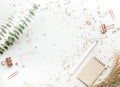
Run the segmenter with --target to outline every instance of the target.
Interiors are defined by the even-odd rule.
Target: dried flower
[[[114,57],[115,59],[114,65],[110,73],[101,83],[93,85],[92,87],[120,87],[120,52],[116,52]]]

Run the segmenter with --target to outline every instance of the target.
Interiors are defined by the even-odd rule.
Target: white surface
[[[40,3],[40,8],[36,16],[28,28],[25,30],[23,35],[21,35],[19,40],[12,46],[4,54],[0,56],[0,60],[3,61],[7,57],[12,57],[14,64],[18,61],[18,66],[13,66],[12,68],[4,67],[0,66],[0,87],[9,87],[7,86],[14,87],[85,87],[85,85],[77,79],[76,80],[76,75],[79,70],[71,77],[71,74],[76,68],[80,63],[83,57],[83,53],[85,53],[87,49],[95,40],[99,39],[99,43],[90,55],[90,57],[94,56],[101,59],[101,61],[107,65],[111,65],[112,61],[108,61],[111,57],[114,50],[120,48],[119,43],[120,45],[120,40],[119,36],[120,32],[119,30],[113,34],[112,31],[119,29],[119,19],[120,17],[118,0],[111,0],[111,2],[108,0],[5,0],[1,0],[0,3],[1,8],[0,9],[1,12],[0,17],[0,24],[4,23],[7,17],[13,15],[15,11],[20,11],[27,7],[33,3]],[[115,23],[115,29],[110,29],[104,34],[100,34],[100,24],[103,23],[108,24]],[[111,19],[110,15],[106,16],[103,16],[104,13],[110,9],[112,9],[115,15],[116,19],[114,20]],[[15,71],[19,71],[19,74],[13,78],[9,80],[6,78]],[[91,25],[90,26],[86,24],[86,21],[90,21]],[[98,13],[100,10],[101,14]]]

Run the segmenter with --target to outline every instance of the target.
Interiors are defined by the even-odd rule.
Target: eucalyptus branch
[[[7,20],[7,23],[3,24],[5,25],[1,25],[0,30],[0,41],[4,43],[2,43],[0,45],[0,54],[3,54],[4,51],[8,49],[9,46],[13,45],[15,41],[19,39],[20,34],[22,34],[24,29],[27,27],[28,27],[28,22],[29,24],[35,15],[37,9],[38,10],[39,5],[33,4],[32,8],[28,10],[28,14],[26,15],[24,15],[24,17],[20,19],[18,24],[16,25],[14,25],[13,20],[12,16],[11,18],[10,16]]]

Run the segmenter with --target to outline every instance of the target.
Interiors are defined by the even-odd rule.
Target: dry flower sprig
[[[39,6],[40,5],[33,4],[32,8],[28,10],[29,13],[23,17],[23,18],[19,20],[19,24],[15,25],[13,22],[13,17],[9,17],[7,20],[7,21],[8,22],[3,25],[1,25],[0,30],[0,42],[1,40],[0,47],[0,54],[3,54],[4,51],[7,50],[10,45],[14,45],[13,44],[18,38],[19,40],[19,35],[23,33],[23,31],[27,26],[28,28],[28,23],[30,23],[32,18],[35,16],[35,13]],[[10,30],[11,29],[13,30]]]
[[[92,86],[93,87],[120,87],[120,52],[116,52],[114,57],[115,59],[114,65],[109,75],[100,83]]]

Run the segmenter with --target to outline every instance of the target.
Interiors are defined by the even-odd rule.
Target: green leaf
[[[23,25],[19,24],[20,29],[24,30],[25,28]]]
[[[16,25],[14,28],[18,30],[19,29]]]
[[[39,5],[33,4],[33,8],[35,9],[39,9],[38,8]]]
[[[22,29],[18,28],[20,27],[15,26],[16,29],[22,34],[23,33]]]
[[[12,43],[16,40],[12,37],[10,36],[9,35],[8,40],[11,44]]]
[[[4,35],[1,31],[0,34],[0,35],[4,37]]]
[[[17,30],[21,33],[22,33],[24,32],[20,29]]]
[[[16,34],[15,37],[16,39],[20,39],[19,38]]]
[[[1,40],[2,40],[1,36],[0,39]]]
[[[6,22],[6,26],[11,27],[11,25],[7,23]]]
[[[7,19],[12,20],[12,18],[10,17]]]
[[[9,24],[10,24],[14,25],[13,24],[10,20],[7,20]],[[10,25],[10,26],[11,26],[12,25]]]
[[[1,46],[0,48],[0,52],[3,52],[4,50]]]
[[[31,22],[28,18],[24,17],[27,22]]]
[[[5,35],[7,33],[5,29],[1,28],[2,31]]]
[[[33,16],[35,16],[35,14],[33,10],[31,9],[30,8],[29,13]]]
[[[5,41],[5,44],[8,46],[10,46],[10,43],[7,41]]]
[[[13,36],[15,35],[11,32],[8,33]]]
[[[25,21],[23,20],[20,20],[24,25]]]
[[[1,44],[2,47],[3,45],[3,48],[7,50],[9,48],[5,45]]]
[[[0,51],[0,54],[3,54],[3,51]]]
[[[13,37],[9,36],[8,39],[9,42],[14,42],[15,40]]]
[[[28,26],[26,22],[23,20],[19,20],[27,27]]]
[[[19,32],[15,30],[13,30],[14,33],[18,35],[19,35]]]
[[[27,16],[30,17],[32,19],[34,18],[30,15]]]
[[[5,25],[1,25],[2,27],[6,29],[7,27]]]
[[[19,39],[17,35],[11,32],[9,32],[9,34],[17,39]]]

